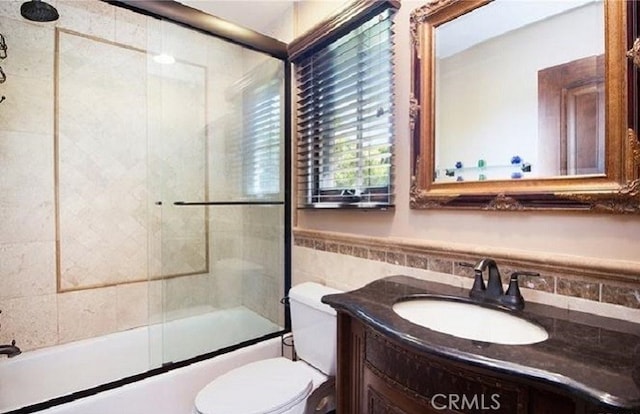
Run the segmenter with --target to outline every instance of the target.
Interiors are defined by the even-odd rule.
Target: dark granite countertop
[[[524,311],[517,313],[524,318],[542,325],[549,332],[549,338],[543,342],[527,345],[509,345],[491,344],[481,348],[477,342],[437,332],[412,323],[398,316],[392,309],[394,303],[409,296],[426,293],[468,297],[468,291],[463,289],[404,276],[393,276],[375,281],[360,289],[345,293],[325,296],[322,301],[361,320],[376,330],[417,350],[515,376],[558,386],[590,401],[626,412],[640,413],[640,324],[528,302]]]

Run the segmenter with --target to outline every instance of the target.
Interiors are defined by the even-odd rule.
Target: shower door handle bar
[[[172,204],[175,206],[218,206],[241,205],[285,205],[284,201],[232,201],[200,202],[193,202],[177,201]]]

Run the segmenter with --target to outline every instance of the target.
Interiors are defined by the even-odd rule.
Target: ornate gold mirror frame
[[[585,176],[568,176],[537,179],[455,182],[434,182],[435,155],[435,90],[434,29],[440,25],[486,4],[492,0],[432,0],[411,13],[411,32],[413,47],[413,71],[410,115],[412,134],[412,181],[410,206],[415,209],[446,208],[497,210],[575,210],[616,213],[640,213],[640,145],[636,132],[638,128],[638,99],[640,59],[640,40],[633,41],[638,35],[639,6],[636,1],[604,0],[605,14],[605,147],[604,174]]]

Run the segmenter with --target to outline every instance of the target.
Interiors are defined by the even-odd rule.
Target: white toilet
[[[290,289],[289,298],[293,334],[298,361],[292,361],[283,357],[262,360],[239,367],[215,379],[199,392],[195,400],[195,413],[202,414],[303,414],[307,412],[322,413],[333,409],[333,394],[335,390],[333,384],[336,368],[336,312],[329,306],[321,303],[322,296],[342,292],[338,290],[314,283],[302,283]],[[322,408],[315,412],[318,403]]]

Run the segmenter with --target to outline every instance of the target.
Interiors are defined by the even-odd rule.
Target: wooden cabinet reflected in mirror
[[[638,70],[631,61],[639,54],[632,49],[638,26],[638,5],[634,1],[604,0],[537,1],[473,0],[433,0],[411,13],[411,25],[413,45],[413,93],[411,105],[413,175],[411,208],[475,208],[499,210],[560,209],[640,214],[640,185],[638,179],[640,148],[636,134],[638,123]]]

